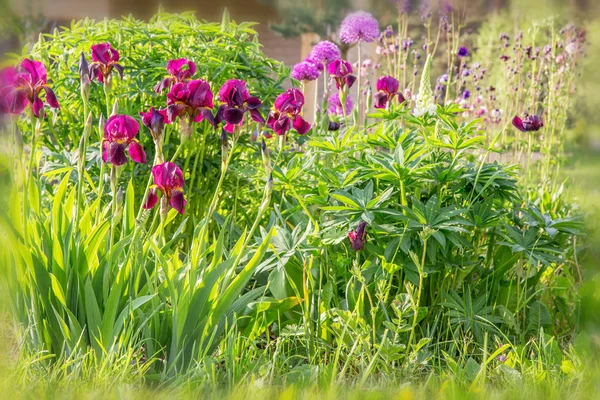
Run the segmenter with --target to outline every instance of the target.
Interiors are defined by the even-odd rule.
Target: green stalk
[[[417,300],[413,307],[414,313],[410,334],[407,347],[407,355],[413,344],[415,329],[416,329],[418,314],[418,309],[421,301],[421,297],[423,284],[423,271],[425,259],[427,248],[427,243],[428,239],[425,237],[424,242],[422,256],[420,265],[418,265],[419,280],[419,287],[417,293]]]
[[[361,115],[361,107],[362,93],[361,88],[362,90],[361,84],[362,84],[361,80],[362,72],[361,49],[361,41],[359,40],[357,44],[358,57],[357,76],[357,104],[356,108],[357,112],[357,120],[353,122],[360,127]],[[341,104],[345,108],[345,102]],[[345,109],[344,114],[346,114]]]

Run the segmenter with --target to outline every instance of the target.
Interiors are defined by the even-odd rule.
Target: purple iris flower
[[[247,88],[245,81],[236,79],[226,81],[219,91],[219,100],[224,103],[218,109],[215,122],[218,124],[222,121],[226,121],[225,131],[233,134],[235,126],[239,125],[243,123],[244,114],[248,112],[253,120],[259,123],[264,123],[265,121],[259,110],[263,103],[256,97],[251,96]]]
[[[523,132],[537,131],[543,127],[544,125],[542,120],[539,116],[535,114],[531,115],[526,114],[524,119],[522,119],[518,116],[516,114],[512,121],[513,126],[514,126],[518,129]]]
[[[145,113],[140,111],[140,115],[142,118],[142,123],[148,128],[151,133],[154,140],[156,141],[162,136],[164,129],[165,124],[170,124],[171,122],[168,117],[167,110],[162,110],[151,107],[149,111]]]
[[[398,101],[402,104],[405,100],[404,96],[399,91],[399,84],[398,80],[390,76],[384,76],[379,78],[376,85],[377,91],[374,95],[375,104],[374,105],[375,108],[385,109],[387,107],[388,103],[392,101],[394,97],[398,96]]]
[[[152,167],[152,172],[154,184],[150,190],[147,198],[143,206],[144,209],[151,209],[158,203],[158,191],[160,191],[166,198],[170,206],[181,214],[183,214],[186,203],[183,192],[184,180],[183,174],[180,168],[175,164],[171,162],[166,162]]]
[[[105,163],[111,163],[116,166],[124,165],[127,161],[125,150],[128,150],[132,160],[138,163],[146,163],[146,155],[142,147],[135,137],[139,131],[140,127],[139,123],[132,117],[125,115],[113,115],[107,121],[104,128],[104,134],[102,158]]]
[[[350,241],[352,248],[356,251],[364,250],[363,249],[366,242],[366,229],[367,223],[363,221],[358,226],[356,230],[348,233],[348,237]]]
[[[190,121],[199,122],[205,119],[208,120],[211,125],[216,128],[217,124],[213,115],[212,110],[214,106],[213,101],[213,95],[209,83],[201,79],[185,82],[179,82],[173,85],[167,95],[167,113],[169,120],[173,121],[177,117],[188,116]]]
[[[180,82],[185,82],[191,79],[196,72],[196,64],[188,59],[183,58],[179,59],[171,60],[167,62],[167,71],[169,75],[160,81],[154,88],[156,93],[160,93],[166,89],[170,88],[174,84]]]
[[[92,56],[92,65],[90,65],[89,70],[90,74],[95,76],[99,82],[104,83],[108,80],[114,68],[117,70],[122,80],[123,77],[123,67],[118,63],[120,58],[119,52],[111,47],[110,43],[102,43],[91,46]]]
[[[55,95],[51,88],[47,85],[47,73],[43,63],[29,59],[24,59],[16,70],[10,67],[3,70],[1,79],[2,83],[2,87],[0,88],[1,108],[13,114],[21,114],[30,104],[34,116],[37,118],[44,117],[43,108],[44,102],[40,97],[40,93],[43,89],[45,93],[45,101],[50,107],[58,109],[60,108],[59,104]]]
[[[301,115],[302,108],[304,104],[304,96],[301,91],[295,88],[291,88],[278,96],[275,101],[273,110],[270,113],[266,124],[278,135],[285,135],[292,127],[301,135],[306,134],[310,129],[312,125],[303,119]]]
[[[338,90],[344,89],[345,87],[350,88],[356,80],[356,76],[352,75],[353,70],[351,64],[344,60],[335,60],[328,65],[328,72],[330,76],[334,78],[336,82],[336,86]]]

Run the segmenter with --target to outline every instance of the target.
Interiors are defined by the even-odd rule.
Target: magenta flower
[[[116,166],[124,165],[127,161],[125,150],[128,150],[132,160],[138,163],[146,163],[146,155],[142,147],[135,138],[140,128],[139,123],[132,117],[125,115],[113,115],[107,121],[104,128],[104,138],[102,146],[103,148],[102,158],[105,163],[111,163]]]
[[[154,184],[149,191],[148,196],[143,206],[144,209],[151,209],[158,203],[158,190],[166,198],[169,205],[183,215],[186,202],[183,192],[184,180],[183,174],[180,168],[172,162],[166,162],[152,167],[152,172]]]
[[[242,80],[233,79],[227,81],[221,88],[219,92],[219,100],[224,103],[218,108],[215,122],[218,124],[223,121],[227,121],[224,128],[228,133],[233,133],[235,127],[243,123],[244,113],[249,112],[252,119],[260,124],[266,122],[259,110],[263,103],[257,98],[251,96],[246,86],[246,82]]]
[[[154,107],[151,107],[149,111],[145,113],[140,111],[140,115],[142,118],[142,123],[148,128],[152,135],[155,141],[162,136],[164,129],[164,124],[170,124],[171,122],[168,117],[166,110],[155,109]]]
[[[343,115],[344,113],[340,99],[339,93],[333,93],[328,99],[328,113],[331,115]],[[353,106],[352,99],[351,101],[350,96],[347,96],[346,101],[346,114],[350,114],[352,110]]]
[[[60,108],[59,104],[55,95],[51,88],[47,85],[47,73],[43,63],[29,59],[24,59],[17,69],[10,68],[4,69],[1,78],[2,82],[1,97],[2,108],[6,108],[8,112],[15,114],[20,114],[30,105],[35,118],[44,117],[43,109],[44,101],[39,97],[42,90],[45,92],[45,101],[50,107],[58,109]]]
[[[313,62],[306,60],[294,65],[291,72],[291,77],[297,80],[304,81],[311,81],[315,80],[319,77],[320,73],[317,65]]]
[[[13,101],[13,87],[15,71],[14,67],[7,67],[0,70],[0,115],[7,114],[11,112]]]
[[[320,72],[324,71],[325,65],[317,60],[312,58],[309,56],[303,61],[313,64],[316,69]]]
[[[196,65],[193,61],[183,58],[179,59],[168,61],[166,69],[170,75],[161,80],[154,88],[156,93],[160,93],[166,89],[170,88],[174,84],[180,82],[185,82],[192,78],[192,77],[196,72]]]
[[[170,91],[167,95],[167,113],[169,120],[173,121],[178,116],[182,117],[187,115],[191,121],[200,122],[204,119],[208,120],[210,124],[216,127],[216,122],[211,110],[213,109],[213,94],[208,83],[201,79],[188,81],[187,83],[179,82],[173,85]]]
[[[398,91],[399,87],[399,83],[398,80],[390,76],[383,76],[378,79],[376,87],[378,92],[374,94],[375,108],[385,109],[388,103],[392,101],[395,96],[398,96],[398,101],[402,104],[405,100],[404,96]]]
[[[359,11],[350,14],[344,18],[340,26],[339,35],[343,43],[372,42],[379,38],[379,26],[377,20],[370,13],[363,11]]]
[[[334,61],[339,59],[341,55],[339,49],[337,45],[329,41],[321,41],[314,46],[307,58],[309,60],[319,64],[328,64]]]
[[[515,115],[512,121],[513,126],[514,126],[518,129],[523,132],[537,131],[544,126],[542,119],[537,115],[531,115],[525,114],[525,118],[521,119],[520,117]]]
[[[350,241],[352,248],[356,251],[364,250],[363,249],[366,242],[366,229],[367,223],[363,221],[358,226],[356,230],[348,233],[348,237]]]
[[[278,135],[285,135],[292,127],[301,135],[306,134],[312,126],[302,118],[301,113],[304,102],[304,97],[301,91],[295,88],[292,88],[279,95],[276,99],[274,104],[274,108],[270,113],[266,124]]]
[[[356,80],[356,76],[352,75],[353,70],[351,64],[344,60],[335,60],[328,65],[328,72],[330,76],[334,78],[336,82],[336,86],[338,90],[344,89],[346,87],[350,88]]]
[[[102,83],[106,82],[111,75],[113,68],[117,70],[122,80],[123,77],[123,67],[118,63],[120,58],[118,50],[113,49],[109,43],[102,43],[91,46],[92,54],[92,64],[89,68],[90,74],[95,75],[98,81]]]

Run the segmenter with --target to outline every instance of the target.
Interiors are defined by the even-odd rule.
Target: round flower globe
[[[373,42],[379,38],[379,28],[378,21],[370,13],[363,11],[359,11],[350,14],[343,19],[339,32],[339,36],[344,43]]]

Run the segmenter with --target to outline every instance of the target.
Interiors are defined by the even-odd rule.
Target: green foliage
[[[292,133],[267,142],[262,149],[250,135],[264,127],[248,121],[223,139],[206,123],[196,124],[189,141],[178,139],[178,122],[166,128],[164,153],[183,167],[187,207],[184,215],[140,208],[147,190],[149,166],[111,167],[110,177],[100,157],[101,127],[97,139],[78,93],[77,58],[94,43],[108,40],[120,50],[126,78],[115,80],[107,100],[98,83],[93,85],[89,110],[96,121],[113,108],[130,115],[165,103],[151,88],[162,78],[168,58],[190,57],[199,65],[199,75],[211,82],[214,92],[227,78],[247,79],[251,92],[271,105],[286,72],[280,64],[264,57],[249,24],[237,24],[224,17],[222,24],[204,24],[189,15],[158,14],[147,24],[133,19],[73,22],[71,28],[55,32],[33,46],[31,54],[51,66],[51,80],[63,109],[29,128],[25,119],[17,120],[18,131],[31,146],[28,170],[15,142],[10,141],[8,207],[0,216],[2,234],[10,245],[3,276],[20,329],[23,360],[29,360],[24,375],[49,371],[50,381],[62,372],[85,378],[92,369],[121,378],[129,375],[179,385],[193,382],[201,388],[235,387],[239,382],[307,387],[316,382],[323,391],[349,381],[360,387],[428,376],[426,390],[441,392],[485,390],[487,382],[515,382],[553,370],[551,389],[584,374],[582,352],[571,345],[579,340],[576,285],[584,228],[581,215],[552,184],[521,179],[522,167],[489,160],[503,131],[490,141],[479,120],[463,121],[457,104],[437,105],[419,118],[406,105],[394,104],[334,133],[315,125],[305,138]],[[38,174],[37,137],[44,152]],[[141,141],[151,149],[148,134]]]

